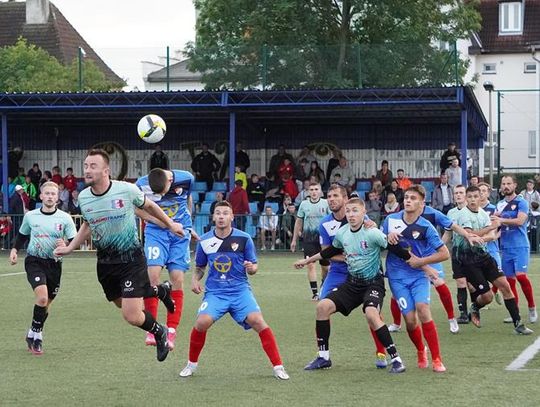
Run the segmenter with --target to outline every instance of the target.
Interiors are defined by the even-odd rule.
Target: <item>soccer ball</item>
[[[160,116],[153,114],[149,114],[141,118],[137,126],[138,136],[144,141],[148,143],[157,143],[161,141],[165,135],[166,131],[166,125],[164,121]]]

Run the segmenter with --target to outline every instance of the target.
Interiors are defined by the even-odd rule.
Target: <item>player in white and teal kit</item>
[[[10,254],[11,264],[17,264],[17,253],[24,245],[29,238],[25,261],[25,268],[28,280],[35,294],[35,302],[31,327],[28,332],[26,339],[28,350],[36,355],[41,355],[43,351],[43,341],[42,332],[48,313],[49,306],[55,298],[59,290],[62,271],[60,258],[56,257],[53,252],[59,241],[70,240],[74,238],[76,234],[75,225],[70,215],[56,208],[56,203],[58,199],[58,185],[52,182],[46,182],[41,187],[40,198],[42,202],[42,207],[31,211],[25,214],[13,248]]]

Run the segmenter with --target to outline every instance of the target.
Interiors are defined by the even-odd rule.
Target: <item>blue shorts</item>
[[[438,274],[439,278],[443,279],[445,278],[445,274],[442,263],[437,263],[428,265],[438,271]]]
[[[393,296],[396,300],[403,315],[415,310],[416,309],[415,304],[420,303],[430,304],[430,281],[424,274],[402,279],[388,279]]]
[[[488,252],[491,256],[496,262],[499,269],[500,270],[502,269],[502,265],[501,258],[499,251],[494,251],[488,250]]]
[[[519,248],[516,248],[504,250],[502,252],[502,269],[506,277],[515,277],[517,272],[526,273],[528,270],[529,259],[530,253],[530,249],[527,247],[523,247]]]
[[[249,314],[255,312],[261,312],[260,308],[255,299],[252,292],[248,287],[236,293],[218,293],[206,292],[201,305],[198,310],[198,315],[205,314],[210,315],[214,322],[218,320],[227,313],[230,313],[231,317],[240,325],[247,330],[251,328],[245,321]]]
[[[156,266],[167,267],[169,272],[173,270],[188,271],[190,266],[190,242],[191,236],[189,230],[185,230],[185,236],[181,238],[168,231],[160,230],[146,227],[145,232],[145,253],[148,266]]]
[[[334,272],[330,270],[327,275],[321,287],[320,294],[319,298],[321,299],[326,298],[331,291],[339,286],[345,282],[347,278],[348,273]]]

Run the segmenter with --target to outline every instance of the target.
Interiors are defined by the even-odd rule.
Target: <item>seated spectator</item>
[[[372,183],[372,191],[375,191],[378,199],[382,199],[384,191],[384,188],[381,181],[377,179],[374,179]]]
[[[294,160],[291,154],[287,153],[284,145],[280,144],[278,147],[278,153],[271,157],[269,165],[269,173],[273,176],[271,177],[280,178],[279,174],[279,170],[285,159],[288,159],[290,163],[294,163]]]
[[[290,249],[290,244],[292,240],[296,218],[296,208],[294,204],[289,204],[286,211],[281,218],[280,235],[280,239],[283,243],[286,249]]]
[[[233,213],[235,216],[235,227],[240,230],[244,231],[245,229],[246,215],[250,214],[248,198],[246,190],[242,188],[242,181],[238,179],[235,183],[235,187],[229,194],[228,200],[233,208]]]
[[[529,213],[531,213],[532,209],[532,202],[536,202],[540,204],[540,194],[534,187],[535,183],[533,179],[528,179],[526,183],[526,188],[521,191],[520,194],[528,203],[529,205]]]
[[[448,184],[453,188],[458,185],[462,184],[462,170],[459,166],[459,162],[458,159],[454,159],[451,166],[446,170],[446,174],[448,175]]]
[[[326,172],[327,182],[331,184],[331,177],[333,169],[339,166],[339,161],[342,155],[341,151],[337,148],[333,148],[332,151],[333,157],[329,159]]]
[[[79,192],[76,188],[71,194],[71,195],[68,202],[67,212],[71,215],[81,215],[81,211],[79,206],[78,195],[79,197]]]
[[[398,182],[395,178],[391,183],[390,186],[385,189],[382,196],[382,202],[385,203],[387,202],[387,197],[389,193],[393,194],[401,209],[403,209],[404,194],[404,190],[399,187]]]
[[[383,207],[382,213],[385,217],[390,214],[398,212],[402,209],[399,203],[396,198],[395,194],[392,192],[387,192],[386,198],[386,202]]]
[[[405,175],[405,171],[402,169],[398,169],[397,174],[397,178],[396,178],[399,188],[403,191],[407,190],[411,185],[413,185],[412,181]]]
[[[246,190],[248,195],[249,202],[257,202],[258,206],[258,211],[262,212],[265,200],[265,194],[266,192],[264,184],[260,180],[258,174],[252,174]]]
[[[453,191],[452,187],[448,184],[448,176],[445,174],[441,174],[439,184],[435,188],[432,195],[432,201],[431,206],[436,209],[446,214],[454,206]]]
[[[35,187],[37,188],[42,177],[42,172],[39,167],[39,163],[34,163],[32,167],[28,172],[27,174],[30,178]]]
[[[30,176],[27,175],[25,178],[25,181],[22,185],[29,198],[30,202],[29,203],[29,209],[31,210],[35,209],[36,204],[38,195],[36,186],[32,183]]]
[[[54,166],[52,169],[52,181],[56,183],[58,185],[59,185],[64,182],[63,181],[60,168],[58,166]]]
[[[77,180],[75,176],[73,174],[73,170],[71,167],[66,170],[67,173],[63,180],[63,184],[64,184],[66,190],[71,194],[77,187]]]
[[[39,184],[39,188],[41,188],[41,184],[42,186],[45,182],[52,181],[52,175],[50,171],[46,170],[43,174],[43,178],[40,180]]]
[[[280,192],[283,195],[287,194],[290,195],[291,199],[295,199],[299,193],[295,181],[289,176],[288,172],[284,172],[283,175]]]
[[[308,178],[310,164],[306,158],[302,158],[299,163],[296,170],[296,176],[297,180],[303,181]]]
[[[70,197],[70,193],[69,192],[65,187],[63,183],[59,183],[61,184],[58,184],[58,191],[59,189],[58,197],[57,208],[63,211],[68,211],[68,206]]]
[[[379,199],[376,191],[371,191],[368,196],[370,198],[365,202],[366,212],[367,216],[374,222],[377,224],[377,228],[380,224],[381,218],[382,203]]]
[[[339,166],[338,166],[332,170],[332,174],[330,178],[332,183],[336,183],[345,187],[350,194],[353,185],[355,181],[355,177],[352,170],[349,166],[346,158],[342,156],[339,161]]]
[[[288,178],[292,179],[294,176],[294,166],[291,161],[287,158],[285,158],[280,166],[278,171],[279,177],[282,181],[287,173],[288,177]]]
[[[283,197],[283,201],[278,210],[276,214],[278,215],[282,215],[283,214],[287,211],[287,207],[292,204],[294,205],[294,203],[290,195],[286,194]]]
[[[14,178],[12,182],[15,185],[21,185],[21,186],[25,183],[25,179],[26,177],[24,168],[20,167],[18,170],[18,174],[17,177]]]
[[[311,151],[307,145],[304,145],[300,153],[296,159],[296,162],[301,164],[306,175],[310,172],[310,168],[311,162],[316,161],[316,157],[311,153]],[[302,164],[303,160],[305,160],[306,161]]]
[[[235,181],[240,180],[242,181],[242,188],[246,189],[247,187],[247,177],[245,173],[246,172],[243,172],[240,166],[235,166]]]
[[[389,186],[393,178],[393,176],[392,172],[389,168],[389,165],[387,160],[383,160],[381,164],[381,169],[377,171],[376,176],[375,178],[381,181],[381,182],[384,188],[385,187]]]
[[[12,222],[10,217],[4,213],[0,213],[0,249],[4,250],[9,248],[10,242],[10,233],[12,229]]]
[[[272,212],[271,206],[266,206],[264,212],[260,216],[259,224],[261,249],[262,251],[266,250],[266,239],[270,234],[271,238],[271,251],[275,250],[276,236],[278,228],[279,218],[277,215]]]
[[[310,179],[306,179],[303,183],[303,188],[299,193],[295,199],[294,204],[298,207],[304,199],[305,200],[309,195],[309,187],[311,183]]]
[[[316,182],[322,186],[325,182],[326,181],[324,172],[320,167],[317,161],[312,161],[310,165],[310,169],[309,176],[311,180],[311,177],[315,177],[315,182]]]

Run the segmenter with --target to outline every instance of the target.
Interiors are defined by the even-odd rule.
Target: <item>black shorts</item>
[[[305,258],[307,258],[317,254],[318,253],[322,250],[319,242],[303,242],[303,250]],[[321,259],[318,263],[323,266],[328,266],[331,262],[327,259]]]
[[[345,283],[342,284],[328,294],[326,298],[335,303],[337,313],[339,312],[345,316],[349,315],[351,311],[363,304],[364,313],[367,306],[372,306],[380,310],[381,310],[385,293],[384,278],[381,276],[367,284],[359,284],[354,282],[348,277]]]
[[[467,282],[473,286],[478,292],[483,293],[489,291],[489,283],[504,275],[500,270],[495,260],[487,253],[484,255],[477,255],[470,257],[464,255],[461,259],[461,266],[464,276],[467,278]]]
[[[97,267],[97,276],[108,301],[113,301],[119,298],[140,298],[148,296],[151,289],[148,275],[146,259],[141,249],[137,249],[137,251],[133,254],[132,259],[126,262],[115,264],[98,262]]]
[[[453,279],[465,278],[466,277],[461,267],[461,263],[457,258],[457,253],[454,247],[452,251],[451,264],[453,275]]]
[[[46,285],[49,299],[54,299],[58,293],[60,285],[62,270],[62,264],[58,260],[58,262],[53,259],[45,259],[27,255],[25,259],[25,268],[28,281],[33,289],[41,285]]]

